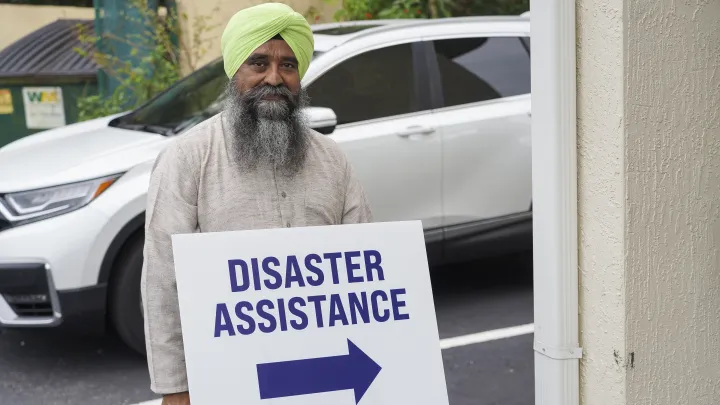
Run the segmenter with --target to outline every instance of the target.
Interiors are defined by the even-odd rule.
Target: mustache
[[[244,97],[247,102],[256,103],[263,100],[264,97],[273,96],[281,97],[289,102],[295,104],[295,96],[287,87],[281,86],[263,85],[250,89],[245,93]]]

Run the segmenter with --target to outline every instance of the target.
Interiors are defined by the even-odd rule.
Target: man
[[[171,240],[173,234],[200,232],[215,232],[280,227],[296,227],[371,222],[372,218],[367,199],[347,159],[334,141],[308,128],[299,110],[308,102],[300,82],[308,67],[314,48],[312,32],[305,19],[286,5],[267,3],[240,11],[230,20],[222,38],[222,51],[226,73],[229,78],[228,107],[221,113],[198,125],[171,143],[155,161],[147,198],[142,294],[144,306],[146,343],[152,391],[163,395],[163,405],[190,404],[181,331]]]

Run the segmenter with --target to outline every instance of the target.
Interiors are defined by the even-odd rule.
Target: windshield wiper
[[[182,122],[178,125],[171,129],[172,134],[177,134],[182,132],[189,128],[193,127],[211,117],[214,115],[207,111],[202,112],[197,114]]]
[[[174,135],[174,131],[171,128],[159,125],[145,124],[125,124],[120,127],[127,129],[143,131],[155,133],[163,135],[168,136]]]
[[[174,134],[174,132],[171,128],[158,125],[146,125],[142,128],[147,131],[156,133],[161,134],[166,136],[170,136]]]

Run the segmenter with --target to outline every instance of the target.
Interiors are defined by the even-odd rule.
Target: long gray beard
[[[252,170],[262,166],[274,168],[286,175],[291,176],[297,173],[305,163],[309,142],[305,118],[301,113],[301,108],[308,104],[308,98],[303,88],[296,97],[285,88],[265,87],[251,90],[242,94],[231,81],[227,89],[227,106],[226,110],[233,133],[232,149],[237,163],[241,169]],[[283,95],[286,99],[278,101],[261,100],[267,94]]]

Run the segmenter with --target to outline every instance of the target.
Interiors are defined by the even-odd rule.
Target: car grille
[[[48,296],[45,294],[35,294],[33,295],[4,295],[5,299],[16,314],[21,317],[43,317],[52,316],[53,314],[52,306]]]
[[[17,316],[22,318],[45,317],[52,317],[54,312],[51,296],[52,292],[48,277],[48,271],[44,264],[40,263],[0,263],[0,294]]]

